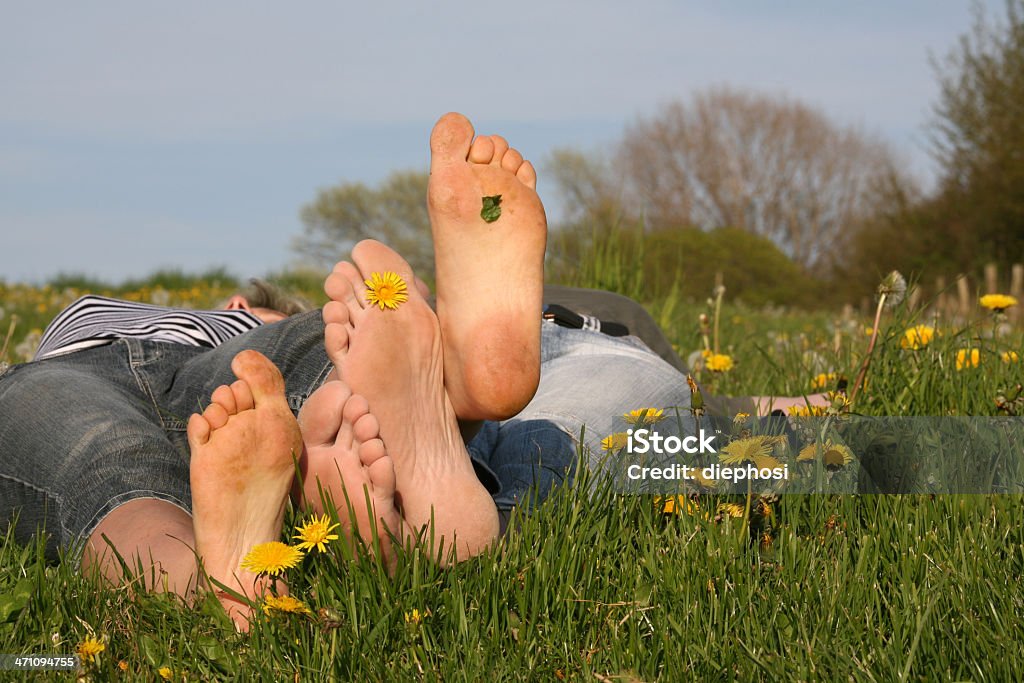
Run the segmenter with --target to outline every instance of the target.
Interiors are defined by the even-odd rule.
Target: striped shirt
[[[111,343],[117,339],[131,338],[214,348],[231,338],[260,326],[263,321],[244,310],[198,311],[170,308],[126,301],[93,295],[87,295],[78,299],[59,314],[45,329],[35,356],[36,360]]]

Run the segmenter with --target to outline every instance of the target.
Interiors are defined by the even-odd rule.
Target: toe
[[[360,459],[361,464],[365,467],[369,467],[387,455],[383,441],[379,438],[375,438],[360,445],[358,454]],[[378,482],[373,482],[376,486]],[[393,470],[393,461],[391,464]]]
[[[509,148],[506,152],[501,162],[502,168],[514,174],[518,171],[523,162],[523,157],[518,151],[513,148]]]
[[[414,278],[414,283],[417,289],[424,298],[430,297],[430,288],[424,281],[417,277]]]
[[[389,271],[397,273],[406,283],[413,282],[414,275],[411,266],[398,253],[381,243],[374,240],[363,240],[354,247],[352,253],[353,260],[363,278],[368,280],[373,272]],[[409,293],[418,292],[414,286]]]
[[[536,189],[536,181],[537,179],[536,172],[531,162],[527,161],[524,161],[516,173],[516,177],[524,184],[531,189]]]
[[[205,410],[202,416],[209,425],[211,430],[216,430],[222,428],[227,424],[229,416],[224,407],[216,403],[211,403]]]
[[[215,389],[211,396],[211,402],[221,405],[229,416],[235,414],[239,411],[234,393],[229,386],[221,385]]]
[[[430,139],[431,159],[431,166],[456,162],[464,162],[467,158],[474,133],[473,126],[465,116],[453,112],[443,115],[433,128]]]
[[[357,294],[364,286],[358,272],[353,265],[345,262],[337,264],[334,270],[325,281],[324,290],[328,297],[333,301],[339,301],[350,307],[355,306],[357,311],[361,305]]]
[[[347,450],[353,449],[355,441],[354,427],[356,422],[368,412],[368,406],[366,400],[361,396],[355,395],[351,395],[340,410],[341,426],[335,441],[335,445]]]
[[[500,165],[505,154],[509,148],[509,144],[506,139],[499,135],[493,135],[491,136],[494,146],[494,151],[490,163],[493,165]]]
[[[187,435],[190,448],[194,448],[207,444],[212,430],[208,421],[201,414],[193,414],[189,419],[187,427]]]
[[[330,300],[322,309],[322,313],[325,324],[336,324],[344,326],[348,326],[350,319],[349,310],[342,298]],[[354,299],[354,295],[346,294],[345,290],[351,291],[351,288],[346,279],[344,289],[339,290],[337,286],[333,286],[329,289],[338,293],[342,296],[350,296]]]
[[[366,413],[356,420],[353,425],[353,435],[356,441],[363,443],[368,442],[379,437],[379,423],[376,417],[370,413]]]
[[[236,380],[230,387],[233,394],[238,412],[254,409],[255,405],[254,398],[247,382],[240,380]]]
[[[360,456],[361,460],[367,468],[367,475],[374,487],[375,493],[379,495],[393,495],[396,488],[396,474],[394,464],[390,457],[383,457],[386,455],[383,442],[378,439],[362,445],[360,449]]]
[[[367,303],[365,297],[366,288],[365,279],[358,268],[352,263],[348,262],[343,262],[335,271],[348,280],[351,291],[344,300],[348,303],[357,305],[359,307],[366,307]]]
[[[366,399],[362,396],[354,393],[345,404],[342,415],[343,421],[353,425],[357,423],[357,421],[368,413],[369,409]]]
[[[318,446],[335,442],[341,423],[342,409],[351,394],[349,387],[343,381],[330,381],[323,384],[307,399],[299,413],[298,419],[305,444]]]
[[[324,314],[324,325],[332,325],[346,331],[349,327],[352,317],[348,307],[355,304],[355,297],[350,294],[345,297],[351,300],[347,303],[343,300],[328,301],[324,306],[323,310]],[[351,293],[351,287],[347,290]]]
[[[285,385],[282,375],[276,366],[265,356],[256,351],[246,350],[236,355],[232,362],[232,369],[238,378],[248,383],[254,400],[254,404],[269,398],[283,397]]]
[[[491,161],[494,151],[494,144],[490,136],[479,136],[474,141],[470,149],[468,159],[470,162],[480,164],[487,164]]]
[[[324,329],[325,349],[329,352],[329,356],[333,362],[340,362],[339,354],[343,354],[347,351],[349,344],[349,333],[347,327],[339,324],[327,324]]]

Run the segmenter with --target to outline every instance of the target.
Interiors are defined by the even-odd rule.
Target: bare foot
[[[474,137],[474,128],[464,116],[451,112],[440,119],[432,130],[428,206],[434,241],[437,282],[437,311],[444,343],[444,381],[458,417],[471,420],[501,420],[517,414],[531,399],[539,382],[540,328],[542,310],[543,264],[547,232],[545,211],[536,191],[536,174],[532,164],[498,135]],[[482,198],[500,195],[500,216],[490,224],[481,217]]]
[[[193,525],[197,552],[207,576],[255,600],[269,588],[267,580],[241,568],[241,561],[255,545],[280,539],[286,502],[294,473],[294,460],[301,454],[302,442],[298,425],[286,402],[282,374],[266,357],[254,351],[243,351],[234,358],[231,368],[239,379],[231,385],[217,387],[204,413],[191,415],[187,431],[191,454],[190,475],[193,506]],[[249,607],[220,592],[218,597],[235,622],[242,630],[248,628]]]
[[[809,408],[825,408],[831,405],[831,401],[826,393],[817,393],[804,396],[794,397],[762,396],[756,396],[752,397],[758,416],[768,416],[775,410],[781,410],[788,414],[793,407],[798,409]]]
[[[379,420],[380,434],[395,465],[398,505],[411,532],[418,533],[433,521],[433,527],[423,538],[428,543],[433,535],[432,553],[444,563],[453,544],[460,560],[484,551],[498,535],[498,516],[493,500],[477,478],[460,434],[454,410],[444,387],[441,335],[437,318],[415,286],[408,289],[408,300],[393,311],[367,305],[364,282],[374,272],[395,272],[408,283],[413,282],[411,268],[400,256],[380,243],[368,239],[354,247],[353,258],[359,268],[348,262],[339,263],[324,285],[331,300],[323,309],[326,351],[345,382],[367,399],[371,413]]]
[[[395,558],[391,543],[391,536],[401,539],[408,535],[395,502],[396,477],[394,464],[379,436],[379,422],[369,411],[367,400],[359,395],[354,395],[344,381],[327,381],[309,397],[301,409],[298,419],[306,451],[302,463],[303,500],[317,514],[324,514],[327,495],[333,502],[346,538],[355,545],[360,538],[372,554],[379,552],[389,571],[393,570]]]

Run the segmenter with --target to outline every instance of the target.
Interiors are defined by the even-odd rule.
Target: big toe
[[[283,396],[285,387],[283,377],[277,367],[264,355],[252,350],[245,350],[236,355],[232,362],[232,370],[238,378],[247,382],[252,392],[254,401],[257,405],[263,400],[277,396]]]
[[[431,166],[441,163],[449,163],[463,161],[467,158],[474,133],[474,128],[466,117],[459,113],[451,112],[442,116],[435,125],[432,131],[430,139],[431,159]]]
[[[383,244],[375,240],[363,240],[352,249],[352,259],[363,278],[369,279],[373,272],[393,272],[400,276],[407,284],[415,282],[412,267],[395,251]],[[419,290],[414,286],[408,289],[410,293],[414,291],[419,295]]]

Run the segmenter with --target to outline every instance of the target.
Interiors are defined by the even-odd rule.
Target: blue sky
[[[0,280],[38,282],[64,271],[82,273],[115,281],[170,266],[196,271],[221,264],[240,276],[267,274],[295,261],[288,244],[301,230],[298,211],[320,188],[344,181],[375,182],[394,170],[427,167],[429,128],[441,113],[454,109],[470,115],[480,132],[502,132],[529,158],[542,161],[556,145],[598,150],[614,141],[628,122],[706,86],[726,85],[788,95],[820,108],[839,123],[858,125],[887,139],[925,179],[933,173],[923,132],[938,90],[928,55],[943,56],[971,24],[968,0],[839,3],[816,1],[642,2],[569,2],[301,3],[239,2],[115,2],[63,4],[20,3],[6,6],[0,34]],[[1001,1],[988,1],[989,15],[1001,16]]]

